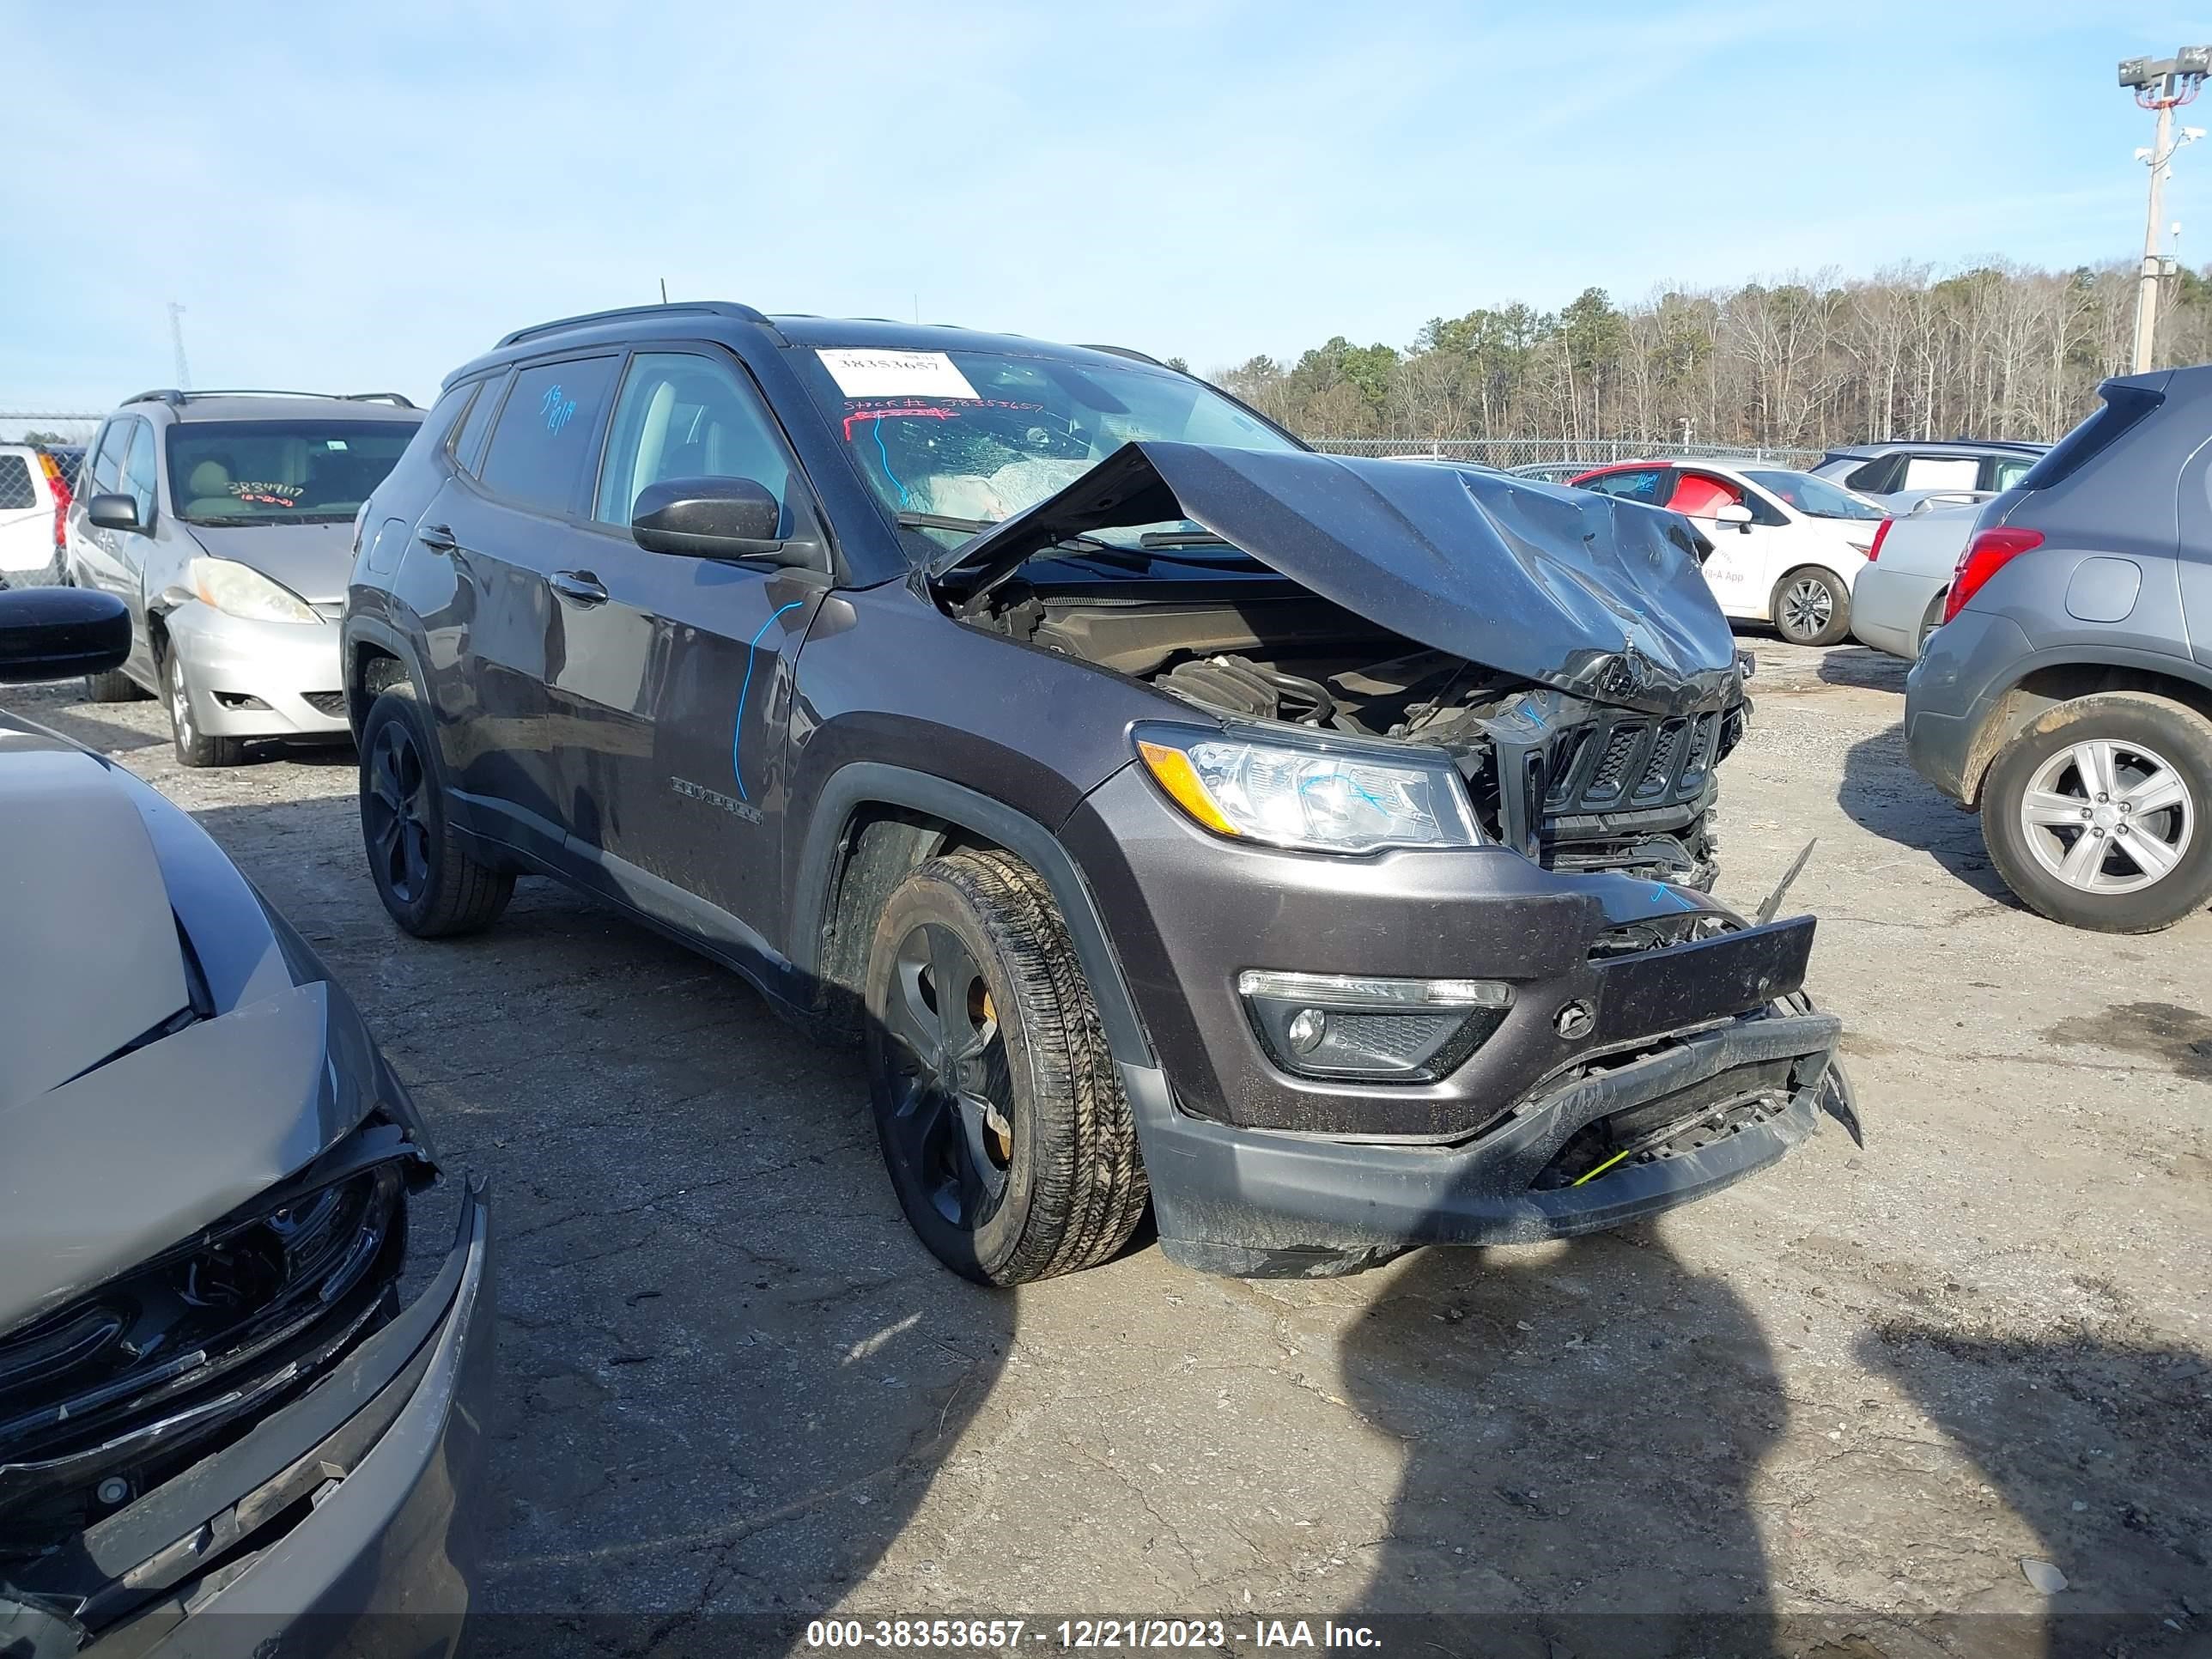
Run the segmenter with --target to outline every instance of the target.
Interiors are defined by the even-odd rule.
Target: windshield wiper
[[[964,518],[918,511],[900,511],[895,516],[896,522],[903,528],[936,529],[976,535],[992,528],[997,521]]]
[[[1139,539],[1140,546],[1148,549],[1164,549],[1217,546],[1233,549],[1235,544],[1216,532],[1202,530],[1177,530],[1145,532]]]

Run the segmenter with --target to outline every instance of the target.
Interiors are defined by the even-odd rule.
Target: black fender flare
[[[427,714],[429,708],[428,690],[413,644],[403,632],[380,618],[356,616],[346,618],[341,634],[342,673],[349,699],[349,711],[354,721],[357,738],[359,720],[366,717],[367,708],[352,712],[354,661],[357,644],[371,644],[402,663]]]
[[[792,902],[790,938],[792,964],[805,976],[819,974],[823,925],[847,827],[856,811],[871,804],[900,807],[929,815],[988,839],[1027,862],[1047,882],[1065,920],[1115,1059],[1125,1066],[1158,1066],[1089,885],[1056,836],[1040,822],[1005,803],[939,776],[880,762],[855,761],[841,767],[823,783],[809,816],[806,836],[798,859]]]

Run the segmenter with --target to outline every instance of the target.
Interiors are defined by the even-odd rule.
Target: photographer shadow
[[[1346,1389],[1364,1417],[1405,1443],[1405,1470],[1359,1613],[1419,1616],[1422,1644],[1448,1655],[1766,1655],[1777,1651],[1765,1553],[1752,1513],[1752,1486],[1764,1455],[1778,1440],[1787,1411],[1771,1350],[1752,1311],[1722,1279],[1691,1270],[1647,1229],[1591,1237],[1547,1251],[1425,1250],[1343,1338]]]

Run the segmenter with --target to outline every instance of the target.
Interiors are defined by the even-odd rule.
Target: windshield
[[[911,536],[928,538],[927,552],[956,546],[980,530],[1054,495],[1132,440],[1182,441],[1243,449],[1294,450],[1294,441],[1194,380],[1137,362],[1107,364],[1041,354],[826,348],[811,355],[811,390],[865,479]],[[1127,550],[1209,539],[1184,520],[1103,531],[1085,540]]]
[[[1881,508],[1826,480],[1802,472],[1785,471],[1747,471],[1743,475],[1796,510],[1808,516],[1825,519],[1875,520],[1888,516]]]
[[[192,524],[349,521],[369,495],[391,471],[416,430],[415,422],[275,421],[185,422],[171,427],[167,439],[170,495],[177,516]]]

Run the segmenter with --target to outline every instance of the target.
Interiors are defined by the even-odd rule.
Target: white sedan
[[[1844,639],[1850,631],[1853,587],[1886,514],[1874,503],[1826,479],[1756,461],[1675,460],[1621,463],[1589,471],[1572,480],[1576,486],[1672,509],[1692,519],[1715,545],[1703,571],[1723,612],[1731,619],[1770,623],[1787,640],[1804,645],[1828,645]]]

